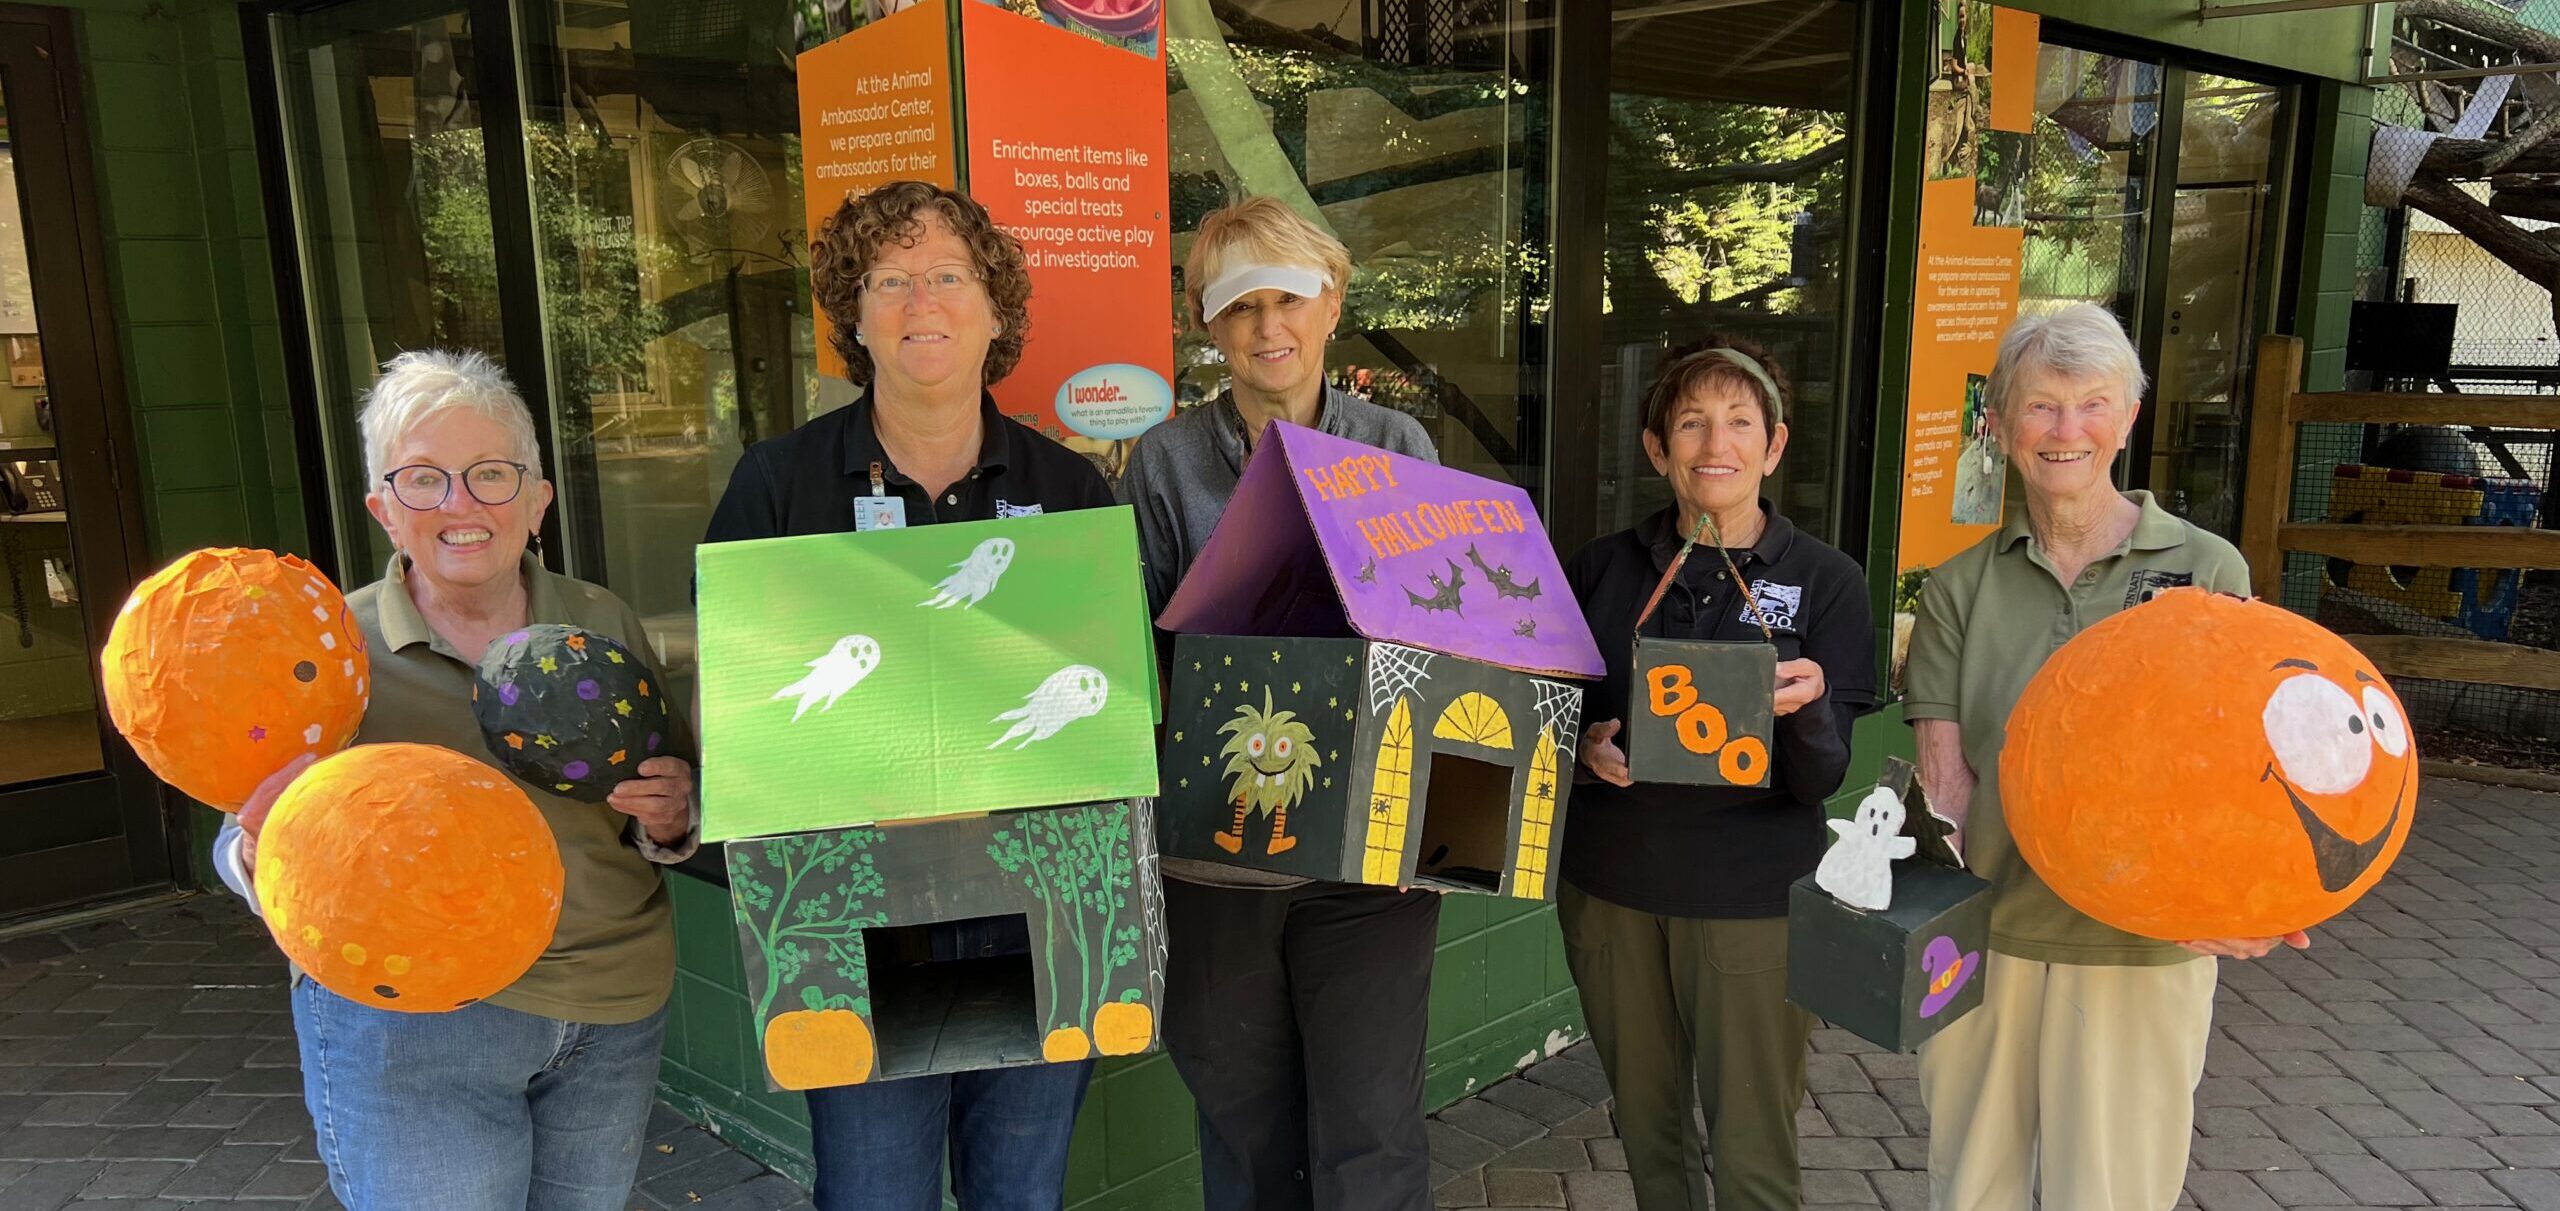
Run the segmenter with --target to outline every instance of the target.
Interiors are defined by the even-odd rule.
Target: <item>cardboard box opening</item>
[[[1026,928],[1026,914],[1004,914],[943,923],[886,926],[863,930],[881,1079],[999,1065],[1039,1058],[1041,1046],[1032,955],[1028,953],[987,957],[936,957],[929,932],[937,924],[971,927],[973,936],[1008,925],[1016,931]]]
[[[1513,771],[1510,767],[1468,757],[1434,751],[1428,753],[1428,793],[1422,811],[1419,854],[1414,881],[1417,885],[1435,883],[1484,891],[1498,891],[1508,862],[1506,850],[1511,812]]]

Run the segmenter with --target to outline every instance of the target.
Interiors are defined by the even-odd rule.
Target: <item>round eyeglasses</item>
[[[919,272],[890,269],[874,270],[864,275],[862,281],[866,292],[890,303],[903,301],[919,286],[936,299],[948,299],[956,296],[979,280],[976,273],[967,266],[952,263],[933,266]]]
[[[512,461],[492,459],[475,463],[457,473],[427,463],[404,466],[382,476],[399,503],[416,512],[438,509],[449,499],[458,473],[468,495],[480,504],[493,507],[509,503],[521,492],[529,467]]]

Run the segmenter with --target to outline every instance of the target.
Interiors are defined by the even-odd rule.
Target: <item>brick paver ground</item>
[[[2438,779],[2430,783],[2412,840],[2389,879],[2353,911],[2317,932],[2313,951],[2224,965],[2187,1199],[2205,1211],[2263,1211],[2268,1208],[2560,1207],[2560,798]],[[334,1207],[312,1149],[278,963],[259,926],[223,896],[199,896],[111,921],[0,941],[0,1208]],[[1604,1081],[1585,1043],[1435,1115],[1430,1123],[1442,1207],[1632,1209]],[[1911,1057],[1881,1053],[1841,1031],[1817,1031],[1801,1123],[1809,1208],[1925,1208],[1925,1129]],[[633,1208],[738,1211],[806,1208],[803,1191],[660,1106]]]
[[[261,926],[227,896],[199,895],[102,922],[0,940],[0,1211],[109,1208],[144,1211],[184,1207],[334,1209],[304,1104],[282,966]],[[806,1193],[661,1105],[652,1118],[633,1209],[699,1211],[777,1211],[807,1208]]]
[[[2348,914],[2316,931],[2312,950],[2223,966],[2185,1201],[2206,1211],[2265,1211],[2272,1208],[2521,1207],[2560,1211],[2560,797],[2439,779],[2429,781],[2411,841],[2385,882]],[[1618,1211],[1635,1207],[1596,1058],[1583,1043],[1434,1117],[1440,1206]],[[1808,1208],[1926,1208],[1926,1126],[1912,1057],[1882,1053],[1841,1030],[1818,1030],[1808,1065],[1809,1100],[1799,1114]]]

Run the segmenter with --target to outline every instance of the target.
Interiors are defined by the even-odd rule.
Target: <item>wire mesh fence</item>
[[[2305,424],[2299,433],[2291,521],[2385,526],[2548,527],[2558,431],[2438,425]],[[2560,652],[2560,573],[2443,565],[2386,566],[2290,552],[2285,566],[2285,603],[2340,634],[2458,639]],[[2430,756],[2519,768],[2560,768],[2560,693],[2503,685],[2403,676],[2394,678]],[[2548,375],[2523,374],[2495,380],[2474,374],[2450,384],[2468,394],[2551,394],[2560,389]]]

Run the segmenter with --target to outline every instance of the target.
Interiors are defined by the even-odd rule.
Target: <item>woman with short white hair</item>
[[[1991,934],[1982,1005],[1920,1048],[1920,1089],[1930,1116],[1932,1205],[1941,1208],[2058,1208],[2169,1209],[2180,1195],[2188,1154],[2194,1091],[2202,1076],[2219,958],[2250,959],[2307,937],[2155,941],[2106,926],[2064,903],[2020,856],[2004,822],[1999,781],[2001,748],[2011,710],[2046,658],[2071,637],[2171,586],[2247,595],[2248,569],[2232,544],[2163,510],[2148,491],[2119,492],[2110,472],[2137,419],[2145,377],[2134,349],[2114,315],[2085,302],[2017,321],[2004,337],[1985,393],[1992,428],[2025,493],[2001,529],[1935,569],[1921,592],[1906,673],[1905,714],[1917,731],[1921,782],[1938,811],[1957,820],[1966,863],[1992,885]]]
[[[512,985],[479,1003],[445,1013],[386,1012],[339,996],[297,971],[290,991],[308,1106],[333,1191],[351,1211],[444,1208],[623,1211],[630,1197],[654,1092],[674,971],[671,905],[656,866],[686,859],[699,843],[692,767],[680,757],[646,758],[603,804],[581,802],[516,779],[550,824],[567,878],[556,934],[542,957]],[[501,369],[479,353],[412,351],[387,362],[360,415],[368,484],[367,507],[397,548],[382,579],[346,595],[370,654],[372,690],[356,743],[410,742],[438,745],[493,765],[470,704],[476,666],[491,641],[537,622],[573,625],[650,653],[640,619],[609,590],[547,571],[527,550],[554,495],[540,471],[533,417]],[[276,798],[312,760],[306,756],[268,781],[216,839],[217,869],[255,909],[257,833]],[[681,734],[667,748],[690,751]]]

